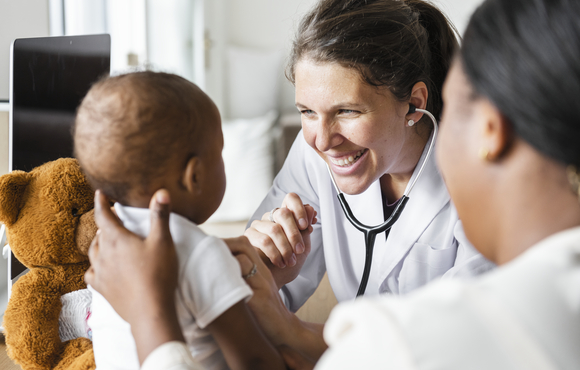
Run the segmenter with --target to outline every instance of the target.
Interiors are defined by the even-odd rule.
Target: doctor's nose
[[[321,118],[316,125],[316,138],[315,143],[316,147],[319,151],[324,152],[340,144],[340,136],[337,132],[337,125],[330,119],[325,118]]]

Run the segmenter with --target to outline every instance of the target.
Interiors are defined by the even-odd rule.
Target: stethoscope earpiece
[[[415,113],[417,108],[412,104],[409,104],[409,110],[407,114],[410,114]]]

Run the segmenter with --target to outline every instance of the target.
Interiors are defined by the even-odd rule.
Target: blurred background
[[[300,128],[300,117],[294,106],[294,88],[284,77],[284,68],[294,32],[302,15],[318,1],[316,0],[19,0],[0,0],[0,175],[8,172],[8,114],[10,45],[15,38],[110,33],[112,42],[111,74],[143,69],[176,73],[196,83],[209,94],[218,106],[222,115],[225,145],[223,153],[227,179],[227,189],[222,205],[204,226],[207,232],[224,237],[241,235],[247,221],[270,187],[274,176],[281,166],[289,148]],[[449,16],[461,33],[464,29],[471,13],[482,0],[434,0],[436,4]],[[324,321],[329,309],[335,302],[331,292],[322,292],[325,308],[307,308],[313,321]],[[0,316],[6,306],[6,268],[0,257]]]

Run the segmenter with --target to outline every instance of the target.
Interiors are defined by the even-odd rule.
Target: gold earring
[[[577,167],[573,165],[569,165],[567,168],[567,176],[571,187],[574,193],[578,196],[580,202],[580,172]]]
[[[487,161],[489,160],[488,155],[489,157],[489,150],[485,148],[480,148],[479,152],[479,156],[481,160]]]

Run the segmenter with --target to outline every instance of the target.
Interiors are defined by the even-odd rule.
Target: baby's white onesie
[[[187,345],[195,360],[199,362],[207,369],[227,369],[227,365],[219,348],[205,327],[240,300],[248,300],[252,295],[252,291],[241,276],[241,271],[238,263],[222,240],[212,236],[208,236],[196,225],[182,216],[172,213],[170,217],[170,230],[176,248],[179,261],[179,278],[175,298],[178,317]],[[98,370],[139,370],[139,363],[134,340],[131,333],[129,324],[120,317],[102,295],[92,289],[93,296],[90,317],[88,323],[92,331],[95,359]],[[117,203],[114,208],[127,229],[143,237],[149,235],[150,225],[150,211],[146,209],[123,206]]]

